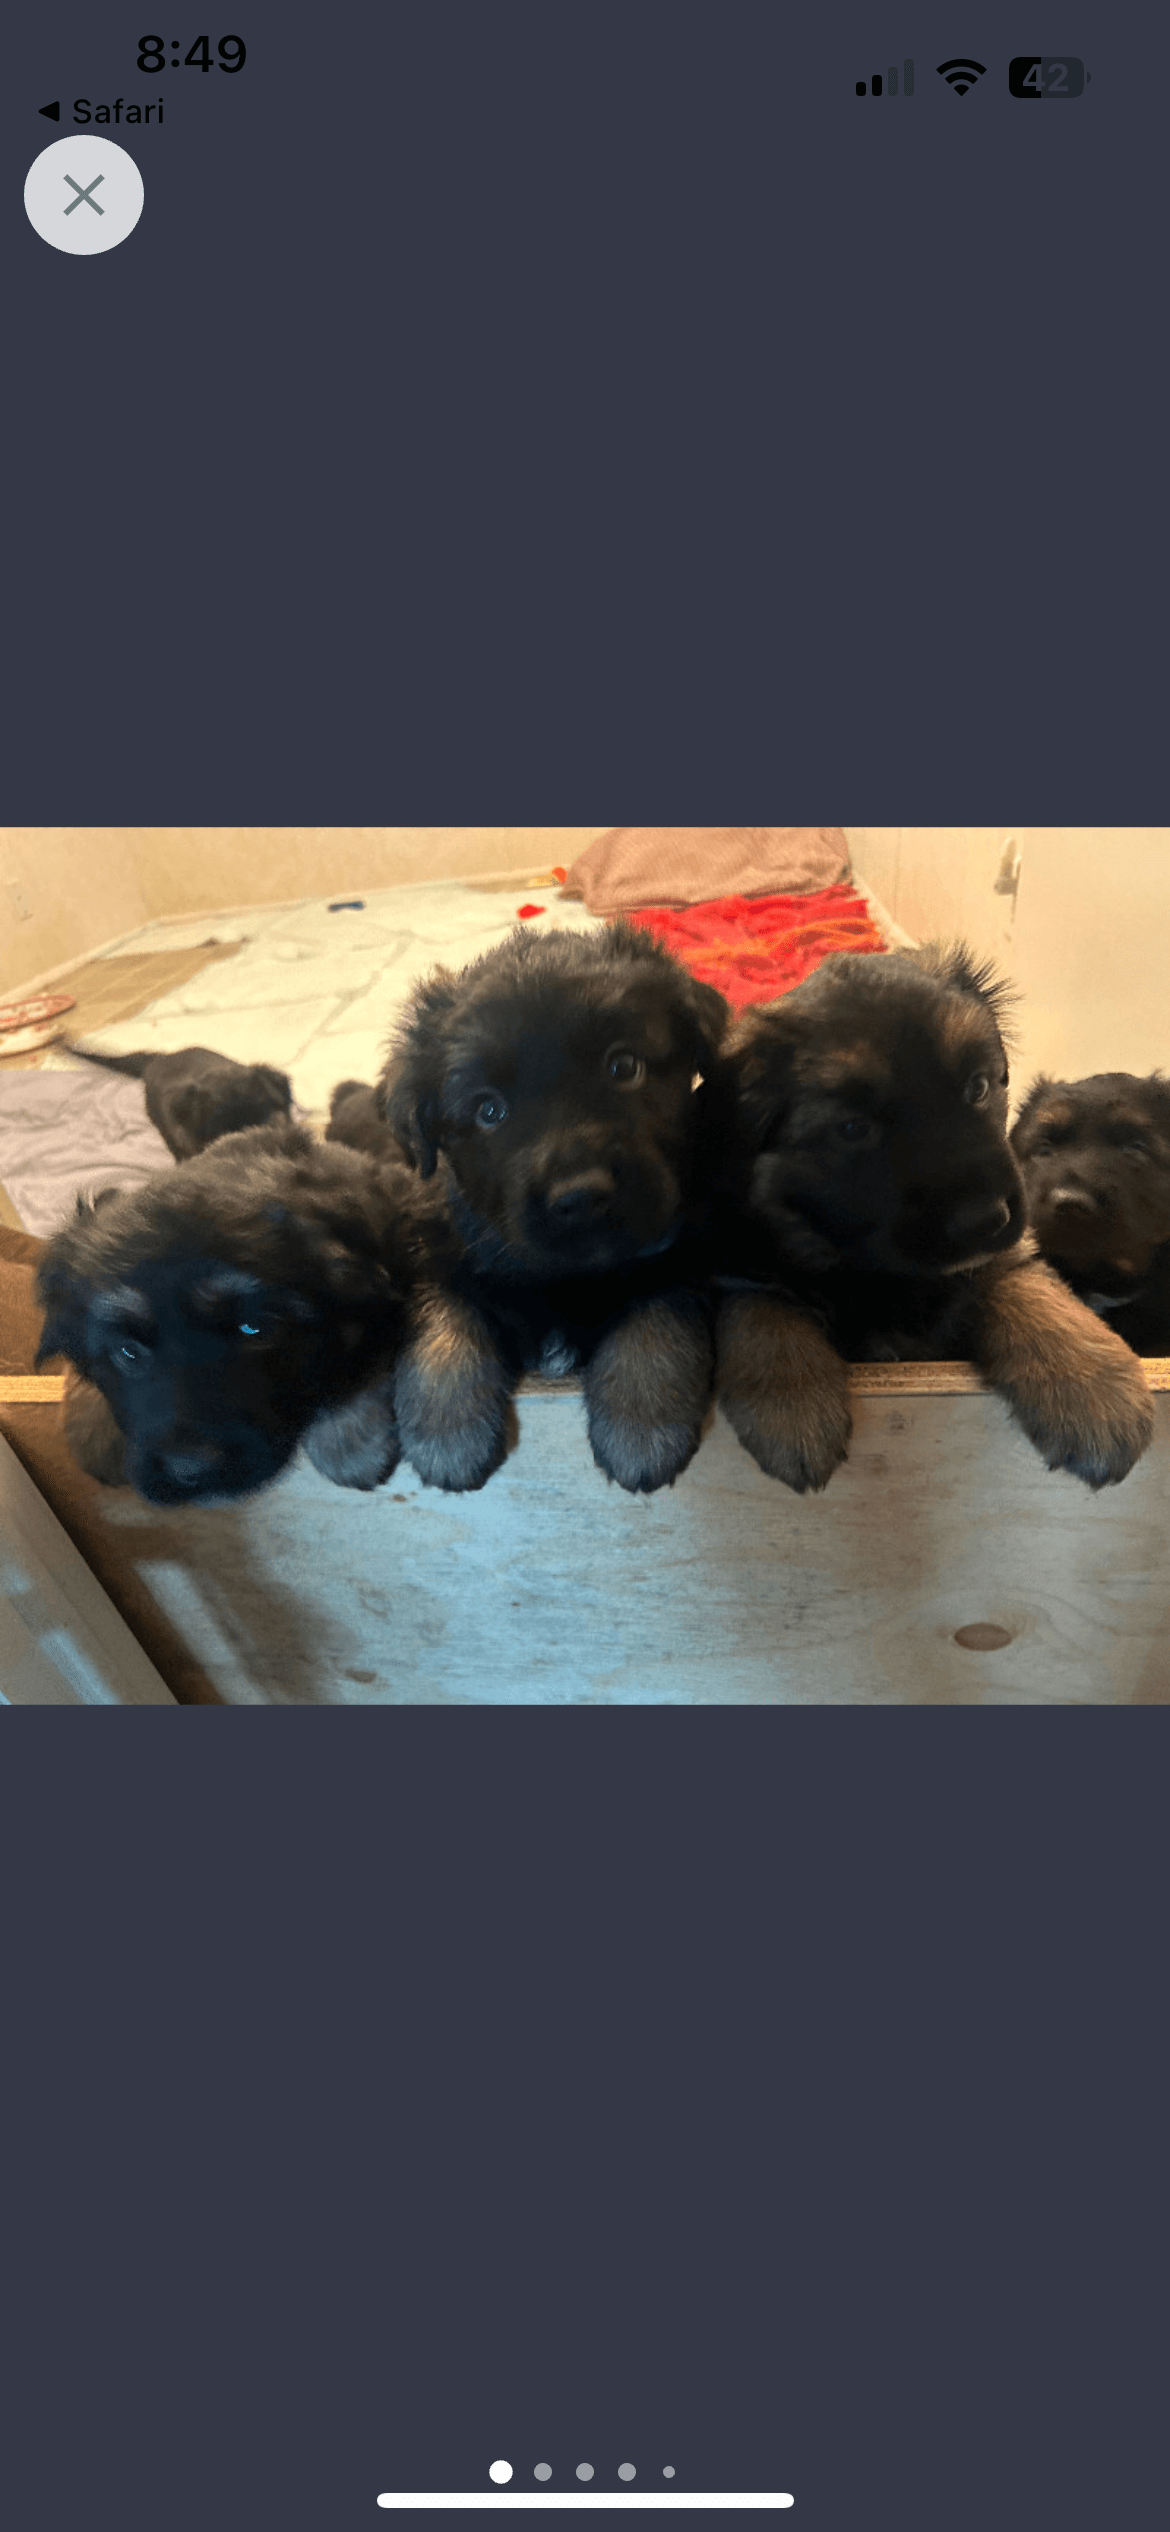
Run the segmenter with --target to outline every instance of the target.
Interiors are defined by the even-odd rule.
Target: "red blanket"
[[[715,900],[680,909],[649,907],[626,914],[626,921],[656,933],[697,978],[716,987],[734,1007],[774,1000],[797,984],[833,951],[882,952],[887,946],[871,917],[864,899],[850,885],[842,884],[812,893]]]

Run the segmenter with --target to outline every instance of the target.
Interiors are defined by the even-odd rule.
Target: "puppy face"
[[[1091,1272],[1103,1291],[1119,1290],[1148,1271],[1154,1251],[1170,1238],[1170,1084],[1156,1074],[1145,1079],[1125,1074],[1104,1074],[1068,1084],[1043,1077],[1034,1084],[1012,1131],[1011,1142],[1025,1180],[1030,1218],[1043,1252],[1076,1274]]]
[[[61,1353],[102,1393],[126,1442],[125,1480],[150,1502],[166,1505],[244,1496],[278,1475],[315,1419],[351,1396],[377,1352],[392,1343],[400,1323],[405,1283],[378,1171],[354,1153],[323,1151],[302,1128],[263,1128],[225,1140],[134,1194],[107,1194],[97,1207],[80,1204],[76,1220],[50,1244],[38,1278],[46,1319],[37,1360]]]
[[[963,951],[933,948],[879,956],[834,955],[779,1004],[743,1015],[728,1044],[728,1065],[736,1091],[744,1192],[795,1263],[823,1270],[839,1264],[904,1275],[956,1272],[1015,1244],[1024,1228],[1024,1189],[1006,1138],[1008,1064],[1000,1023],[1005,991]]]
[[[444,1152],[463,1204],[509,1259],[533,1274],[606,1272],[668,1245],[678,1230],[688,1197],[697,1131],[693,1082],[713,1058],[728,1016],[721,996],[691,979],[648,935],[616,925],[597,935],[517,935],[455,976],[440,971],[422,987],[381,1080],[383,1111],[427,1176]]]

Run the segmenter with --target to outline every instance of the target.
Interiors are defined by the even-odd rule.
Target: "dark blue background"
[[[669,2458],[681,2487],[789,2487],[807,2532],[875,2524],[957,2532],[1163,2523],[1166,1855],[1163,1728],[1153,1714],[630,1710],[156,1719],[10,1718],[0,1809],[6,1961],[5,2512],[27,2532],[85,2519],[131,2531],[372,2526],[380,2488],[485,2486],[488,2462],[594,2464],[602,2486],[631,2458],[643,2487]]]
[[[771,0],[372,0],[315,12],[298,0],[233,0],[228,22],[250,47],[242,73],[165,72],[166,122],[135,139],[147,193],[139,230],[107,257],[55,256],[16,207],[27,164],[59,130],[36,115],[46,98],[159,92],[134,69],[143,11],[56,0],[7,32],[5,145],[13,193],[4,231],[9,466],[8,613],[15,626],[6,817],[23,822],[406,823],[632,818],[918,821],[1160,818],[1161,570],[1166,521],[1164,295],[1170,30],[1150,12],[1071,4],[1058,22],[1094,75],[1082,100],[1042,111],[1008,97],[1006,65],[1030,33],[1016,0],[961,11],[786,8]],[[856,99],[855,78],[911,51],[919,64],[915,98]],[[969,96],[951,94],[933,64],[971,49],[989,70]]]
[[[5,2512],[27,2532],[85,2519],[132,2531],[373,2526],[379,2487],[482,2483],[489,2458],[677,2467],[679,2486],[791,2486],[808,2532],[1154,2524],[1165,2512],[1159,2327],[1166,2253],[1165,1735],[1154,1714],[709,1711],[9,1719],[0,1803],[6,1963]],[[873,12],[666,4],[273,7],[155,28],[245,36],[245,72],[171,75],[165,128],[136,136],[147,203],[135,237],[92,263],[52,256],[18,207],[47,97],[134,95],[142,17],[90,4],[31,15],[8,35],[6,822],[316,824],[628,818],[1115,821],[1164,818],[1166,34],[1110,8],[1033,30],[1013,5],[878,24]],[[1040,117],[1006,95],[1009,56],[1052,37],[1094,71],[1086,98]],[[856,100],[854,80],[914,52],[916,99]],[[959,101],[931,65],[968,50],[990,68]]]

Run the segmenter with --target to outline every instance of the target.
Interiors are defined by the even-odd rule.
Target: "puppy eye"
[[[151,1359],[150,1349],[138,1340],[124,1339],[111,1348],[111,1359],[117,1368],[126,1374],[143,1371],[149,1367]]]
[[[609,1051],[605,1058],[605,1068],[610,1078],[619,1086],[625,1088],[636,1088],[644,1080],[646,1068],[644,1060],[630,1050],[615,1047]]]
[[[859,1144],[870,1136],[871,1128],[871,1120],[859,1117],[852,1117],[841,1120],[836,1129],[839,1139],[850,1144]]]
[[[1126,1156],[1143,1162],[1148,1156],[1147,1147],[1141,1142],[1130,1142],[1124,1148]]]
[[[246,1337],[257,1338],[267,1332],[265,1322],[259,1320],[251,1322],[238,1322],[238,1332]]]
[[[506,1119],[509,1113],[507,1103],[499,1094],[491,1093],[478,1100],[473,1111],[474,1121],[483,1130],[489,1132],[499,1127]]]
[[[988,1077],[980,1072],[968,1079],[964,1095],[968,1103],[977,1106],[983,1105],[989,1096],[991,1084]]]
[[[1034,1156],[1047,1159],[1054,1156],[1055,1148],[1052,1142],[1047,1138],[1043,1138],[1034,1145]]]

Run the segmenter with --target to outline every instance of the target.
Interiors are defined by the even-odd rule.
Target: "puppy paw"
[[[1110,1364],[1107,1379],[1098,1364],[1089,1379],[1070,1370],[1034,1382],[1022,1381],[999,1385],[1016,1418],[1051,1470],[1066,1470],[1095,1491],[1122,1482],[1148,1447],[1154,1432],[1153,1402],[1138,1360],[1114,1338],[1125,1359],[1122,1364]]]
[[[412,1331],[399,1359],[394,1384],[394,1406],[402,1452],[423,1483],[450,1492],[478,1491],[504,1462],[511,1437],[509,1376],[479,1315],[451,1295],[429,1295],[413,1313]]]
[[[764,1472],[799,1493],[822,1491],[847,1456],[852,1430],[852,1417],[847,1392],[795,1392],[751,1397],[739,1392],[722,1393],[719,1404],[740,1441]]]
[[[800,1493],[823,1490],[847,1454],[853,1427],[846,1365],[816,1325],[772,1294],[730,1295],[720,1306],[717,1329],[719,1403],[737,1438],[765,1473]]]
[[[594,1460],[606,1477],[632,1493],[649,1493],[673,1484],[695,1455],[702,1435],[702,1425],[681,1423],[649,1425],[600,1412],[589,1416],[588,1431]]]
[[[393,1408],[393,1382],[389,1378],[368,1388],[339,1408],[321,1413],[302,1438],[306,1455],[319,1472],[335,1484],[359,1490],[373,1490],[385,1482],[397,1466],[401,1456],[401,1445]]]
[[[63,1407],[63,1425],[66,1441],[79,1468],[99,1482],[113,1487],[128,1484],[125,1472],[125,1440],[102,1393],[72,1370],[67,1373]]]
[[[400,1427],[404,1455],[424,1485],[451,1492],[479,1491],[505,1461],[508,1449],[508,1433],[505,1419],[473,1418],[455,1434],[442,1434],[408,1421]]]
[[[1155,1428],[1152,1398],[1138,1357],[1038,1260],[988,1280],[980,1339],[981,1367],[1051,1470],[1066,1470],[1094,1490],[1122,1482],[1149,1445]]]
[[[697,1452],[712,1392],[713,1346],[706,1314],[688,1293],[658,1296],[633,1308],[596,1349],[584,1376],[588,1434],[595,1461],[607,1477],[633,1493],[649,1493],[673,1484]]]

